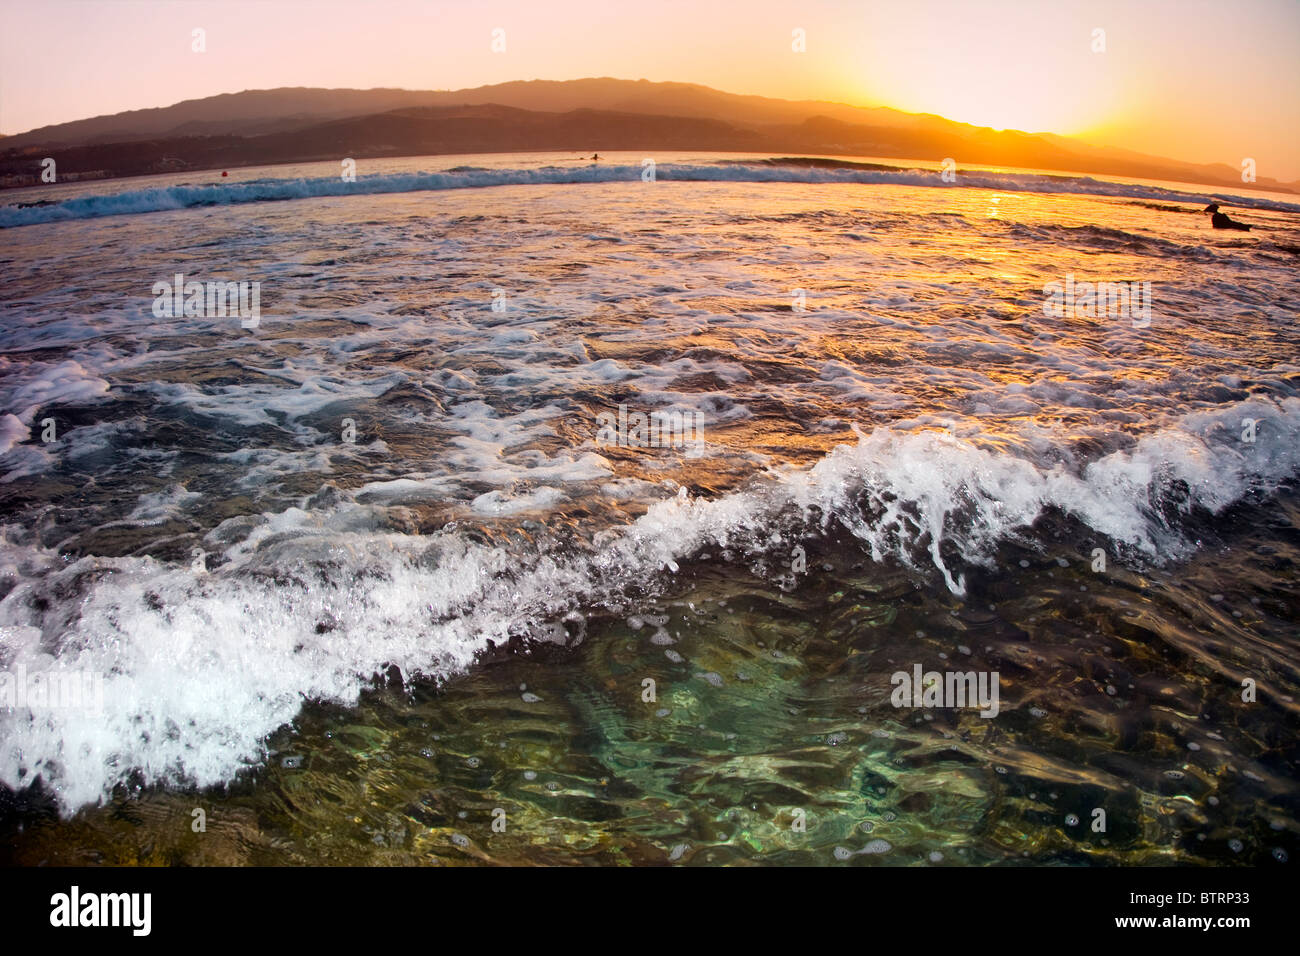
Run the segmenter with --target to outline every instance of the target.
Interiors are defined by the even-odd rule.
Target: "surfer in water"
[[[1247,224],[1233,220],[1224,213],[1219,211],[1219,204],[1213,202],[1202,211],[1211,214],[1211,221],[1214,229],[1233,229],[1243,231],[1249,231],[1252,227]]]
[[[592,154],[594,155],[590,158],[594,161],[599,161],[600,158],[598,154]]]

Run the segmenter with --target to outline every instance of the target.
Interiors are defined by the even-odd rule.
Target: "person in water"
[[[1252,227],[1247,224],[1233,220],[1224,213],[1219,211],[1219,204],[1213,202],[1202,211],[1211,214],[1211,220],[1213,228],[1220,229],[1232,229],[1244,231],[1249,231]]]
[[[594,155],[590,158],[594,161],[598,161],[600,158],[598,154],[592,154]]]

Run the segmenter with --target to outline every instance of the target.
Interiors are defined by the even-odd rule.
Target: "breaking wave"
[[[642,181],[642,166],[593,166],[490,169],[462,166],[446,171],[363,176],[350,183],[336,177],[309,179],[264,179],[228,184],[182,185],[76,198],[45,205],[0,207],[0,228],[82,219],[178,210],[194,207],[355,195],[414,192],[515,185],[569,185]],[[875,170],[728,163],[713,165],[660,164],[655,171],[656,180],[924,186],[939,188],[972,188],[1041,193],[1065,193],[1198,203],[1224,198],[1218,193],[1192,193],[1145,185],[1109,182],[1086,177],[1026,174],[957,173],[955,182],[945,182],[938,172],[917,169]],[[1252,197],[1231,197],[1235,206],[1300,213],[1300,206]]]
[[[898,562],[962,595],[968,575],[991,565],[998,546],[1012,539],[1035,545],[1035,523],[1051,511],[1070,517],[1153,564],[1195,548],[1191,526],[1252,494],[1267,494],[1296,474],[1300,459],[1300,398],[1257,400],[1191,416],[1087,463],[1045,465],[933,431],[897,432],[882,427],[834,450],[813,466],[758,475],[744,489],[712,499],[679,495],[653,504],[638,521],[598,533],[587,543],[554,540],[505,547],[458,528],[424,536],[398,533],[385,519],[385,509],[340,492],[277,514],[231,519],[207,534],[213,569],[142,558],[85,557],[70,564],[11,527],[0,553],[0,578],[8,590],[0,605],[4,672],[52,682],[67,675],[91,675],[100,691],[77,707],[0,706],[0,782],[19,789],[40,778],[66,812],[107,797],[123,782],[219,785],[266,757],[267,736],[294,719],[306,700],[353,705],[377,673],[441,680],[465,671],[488,649],[521,640],[575,645],[592,615],[623,612],[662,593],[682,564],[707,551],[756,567],[786,561],[798,544],[847,532],[875,562]],[[1242,416],[1257,420],[1255,442],[1242,441]]]

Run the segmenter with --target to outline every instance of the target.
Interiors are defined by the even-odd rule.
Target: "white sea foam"
[[[6,413],[0,416],[0,454],[6,454],[16,444],[26,441],[30,435],[30,431],[28,427],[22,420],[12,413]]]
[[[69,360],[53,364],[40,362],[26,364],[6,359],[0,370],[14,377],[0,392],[0,408],[23,424],[30,425],[39,410],[49,405],[97,401],[109,391],[108,383],[77,361]]]
[[[1193,415],[1077,469],[1039,464],[935,431],[899,432],[880,427],[806,469],[771,473],[743,489],[711,500],[680,495],[653,505],[639,520],[598,534],[593,550],[509,549],[476,543],[457,530],[419,537],[387,531],[386,507],[344,499],[317,513],[296,508],[262,517],[232,519],[210,533],[204,543],[225,561],[211,573],[149,559],[88,557],[66,566],[55,552],[13,540],[0,550],[0,573],[18,583],[0,603],[2,666],[31,674],[61,668],[103,675],[103,713],[23,707],[0,712],[0,780],[16,788],[40,776],[52,787],[65,811],[100,800],[134,769],[146,780],[216,784],[263,757],[266,736],[293,718],[305,699],[354,704],[371,675],[387,665],[438,679],[464,671],[486,647],[520,636],[563,641],[563,617],[616,602],[629,583],[653,589],[701,549],[729,549],[744,560],[782,560],[799,542],[837,527],[847,529],[876,560],[896,560],[942,579],[959,595],[973,566],[989,564],[998,544],[1016,536],[1032,541],[1031,525],[1050,508],[1065,512],[1155,562],[1188,547],[1178,524],[1194,507],[1217,513],[1250,492],[1266,492],[1300,467],[1300,398],[1274,403],[1257,400]],[[498,516],[553,504],[561,489],[541,487],[512,498],[493,492],[476,500],[477,509]],[[138,512],[145,521],[177,512],[192,496],[178,487],[141,500]],[[1241,417],[1258,420],[1255,443],[1240,440]]]
[[[124,523],[149,524],[160,524],[181,517],[190,505],[204,497],[201,493],[188,491],[183,485],[178,484],[166,487],[163,491],[141,495],[138,504],[126,518]]]

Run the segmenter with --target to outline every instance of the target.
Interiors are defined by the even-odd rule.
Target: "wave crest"
[[[594,166],[493,169],[460,166],[447,171],[362,176],[349,183],[338,177],[307,179],[265,179],[224,184],[182,185],[75,198],[44,206],[21,208],[15,205],[0,208],[0,228],[112,216],[177,210],[194,207],[339,196],[429,191],[513,185],[567,185],[642,181],[642,166]],[[1152,186],[1108,182],[1087,177],[1070,177],[1027,174],[958,173],[955,183],[944,182],[938,172],[917,169],[875,170],[728,163],[712,165],[662,164],[656,167],[656,180],[758,183],[766,182],[825,184],[899,185],[944,188],[971,188],[1042,193],[1072,193],[1206,204],[1214,197],[1209,193],[1188,193]],[[1236,196],[1231,199],[1236,206],[1300,212],[1300,205]]]

